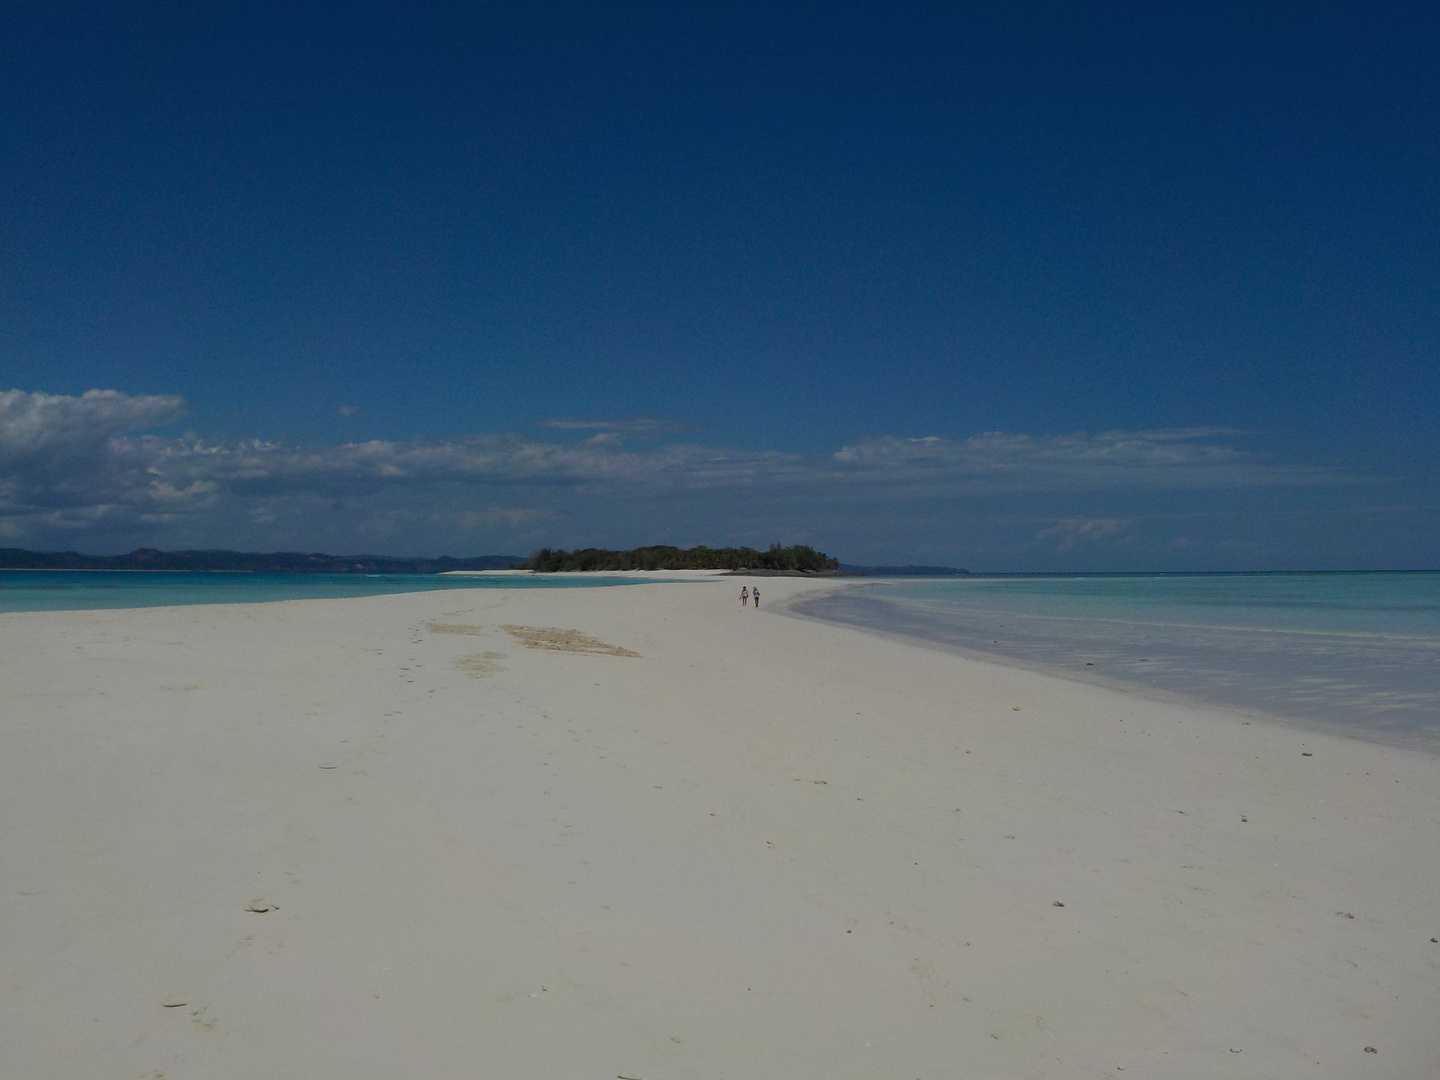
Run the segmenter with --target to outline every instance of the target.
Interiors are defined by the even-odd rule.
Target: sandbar
[[[614,1078],[1415,1077],[1434,1075],[1440,1052],[1440,762],[1432,755],[1075,682],[786,614],[786,600],[835,582],[766,577],[762,610],[738,606],[741,579],[691,580],[601,589],[447,591],[284,603],[0,614],[0,1073],[71,1080],[458,1077]]]

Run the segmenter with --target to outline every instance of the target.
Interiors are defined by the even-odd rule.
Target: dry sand
[[[786,616],[778,601],[824,583],[764,579],[765,610],[740,609],[729,579],[596,590],[465,591],[240,606],[0,615],[0,1076],[73,1080],[316,1078],[767,1078],[1431,1077],[1440,1071],[1440,761],[1426,755],[1119,693]]]

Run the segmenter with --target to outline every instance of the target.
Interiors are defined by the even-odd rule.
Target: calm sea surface
[[[225,603],[249,603],[281,600],[353,597],[450,589],[599,587],[641,583],[642,579],[557,577],[549,575],[487,575],[483,577],[391,574],[296,574],[88,571],[0,571],[0,612],[118,608]]]
[[[1091,681],[1129,684],[1230,705],[1379,740],[1440,749],[1440,572],[1374,573],[1021,576],[895,581],[843,590],[797,603],[797,613],[862,627],[909,635]]]

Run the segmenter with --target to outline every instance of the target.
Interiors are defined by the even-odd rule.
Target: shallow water
[[[0,612],[120,608],[353,597],[452,589],[601,587],[641,583],[643,579],[615,578],[586,579],[523,574],[476,577],[403,574],[275,574],[251,573],[86,571],[0,571]]]
[[[1440,749],[1440,572],[1386,573],[1021,576],[885,582],[805,599],[795,605],[797,613],[858,626],[909,635],[1091,681],[1129,684],[1277,716],[1383,741]]]

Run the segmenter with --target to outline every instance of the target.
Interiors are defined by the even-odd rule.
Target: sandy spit
[[[1440,1032],[1440,763],[1432,756],[1119,693],[786,616],[783,599],[834,583],[766,578],[761,611],[738,607],[739,580],[602,589],[461,591],[255,605],[0,615],[0,1076],[76,1080],[457,1077],[811,1078],[1416,1077],[1437,1075]]]

